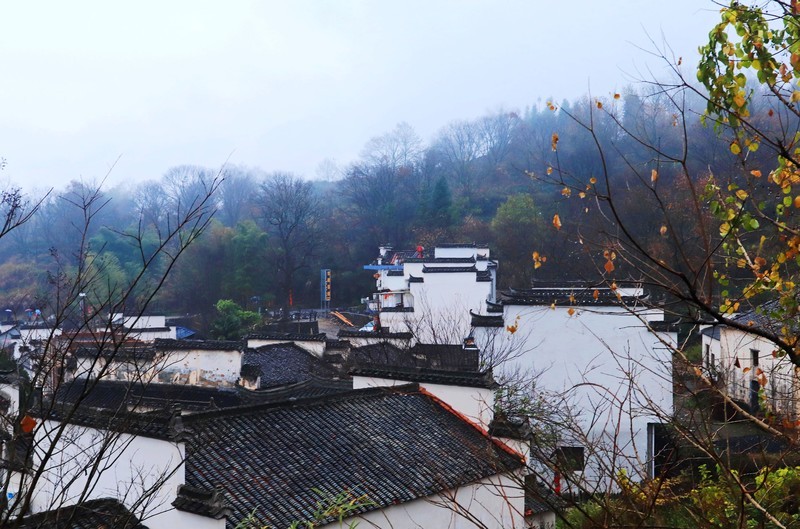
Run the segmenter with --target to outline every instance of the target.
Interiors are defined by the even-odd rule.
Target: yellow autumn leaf
[[[586,193],[582,191],[580,192],[579,192],[578,196],[582,199],[586,197]]]
[[[741,148],[738,143],[734,141],[730,145],[730,149],[732,153],[736,155],[740,154],[741,150]]]
[[[569,308],[567,312],[568,312],[569,316],[571,316],[575,314],[575,309],[571,308]]]
[[[667,231],[667,227],[664,225],[662,225],[660,229],[660,233],[662,236],[666,235]]]
[[[551,137],[551,147],[553,151],[557,151],[557,146],[559,139],[559,137],[557,133],[553,133]]]
[[[596,103],[596,105],[598,109],[602,109],[603,107],[603,103],[598,100]]]
[[[792,102],[796,102],[800,101],[800,91],[795,91],[792,93],[791,100]]]
[[[599,297],[599,292],[596,288],[593,292],[592,296],[594,300],[597,300]]]
[[[611,273],[615,270],[615,266],[611,260],[607,260],[604,266],[604,268],[607,273]]]
[[[558,214],[555,214],[552,221],[553,226],[557,229],[561,229],[562,225],[560,218]]]
[[[652,169],[651,172],[651,182],[654,183],[657,181],[658,177],[658,173],[656,169]]]
[[[761,177],[762,175],[761,171],[759,170],[753,170],[749,173],[753,176],[757,178]]]
[[[553,171],[553,168],[549,166],[548,166],[546,170],[546,174],[549,175],[551,175]]]
[[[736,191],[736,195],[740,200],[744,200],[748,197],[748,193],[745,191],[741,189],[740,189]]]
[[[591,177],[589,181],[591,185],[592,184],[596,184],[597,183],[597,179],[595,177]]]
[[[614,97],[615,100],[621,99],[619,98],[621,97],[619,93],[615,93],[613,97]]]
[[[571,196],[571,192],[570,188],[566,187],[564,187],[561,192],[561,195],[566,197],[570,197]]]
[[[795,208],[800,208],[800,196],[796,196],[793,201]]]

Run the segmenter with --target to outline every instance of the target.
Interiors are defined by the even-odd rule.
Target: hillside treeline
[[[718,136],[711,125],[702,123],[690,100],[677,100],[662,92],[647,94],[631,90],[605,98],[537,105],[523,112],[501,111],[448,124],[426,144],[407,123],[367,142],[358,160],[329,174],[329,180],[304,180],[296,175],[243,167],[206,168],[189,165],[171,168],[158,179],[103,191],[75,181],[47,195],[34,218],[0,242],[0,302],[17,312],[48,306],[63,278],[78,269],[78,260],[90,258],[96,280],[86,298],[90,306],[111,299],[142,270],[148,244],[157,245],[159,231],[169,229],[170,212],[186,207],[211,190],[217,177],[224,176],[213,196],[217,212],[213,222],[181,258],[150,308],[170,314],[200,315],[206,323],[213,316],[216,300],[229,298],[247,308],[314,307],[319,305],[319,268],[333,269],[333,306],[352,306],[371,291],[374,279],[360,267],[375,258],[378,245],[389,242],[396,248],[432,247],[438,242],[476,242],[488,244],[500,262],[500,286],[526,286],[531,280],[596,279],[603,271],[603,249],[592,244],[615,227],[601,207],[587,207],[581,188],[586,185],[601,186],[624,203],[624,215],[634,218],[643,239],[658,252],[660,219],[653,217],[653,196],[640,183],[658,173],[661,199],[673,197],[666,207],[681,210],[687,178],[679,178],[669,157],[688,157],[692,180],[701,187],[708,174],[734,174],[738,169],[727,138]],[[120,301],[128,308],[142,302],[133,296]],[[535,268],[531,253],[546,258]],[[635,278],[635,270],[621,271]]]

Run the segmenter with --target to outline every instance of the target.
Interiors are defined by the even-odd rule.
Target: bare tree
[[[168,465],[157,468],[130,467],[130,479],[115,478],[109,474],[112,462],[125,459],[131,450],[138,450],[136,436],[123,433],[140,431],[148,421],[125,425],[121,409],[98,418],[95,428],[76,426],[77,417],[86,412],[85,401],[100,381],[113,374],[113,367],[123,361],[133,346],[139,355],[143,346],[136,342],[125,327],[110,324],[110,315],[124,312],[137,318],[146,312],[170,271],[186,249],[204,232],[214,212],[213,196],[221,180],[218,176],[204,180],[204,192],[188,200],[180,200],[180,206],[165,212],[163,222],[155,227],[143,220],[120,233],[139,256],[138,265],[128,276],[112,274],[113,266],[100,249],[91,249],[88,239],[102,219],[101,214],[108,200],[100,190],[84,186],[65,196],[64,203],[74,209],[70,226],[78,235],[70,260],[55,252],[49,272],[50,290],[40,306],[43,320],[18,342],[17,371],[9,375],[19,387],[19,395],[7,395],[13,402],[2,415],[2,455],[4,466],[0,476],[0,492],[6,503],[0,513],[0,525],[7,526],[20,522],[35,504],[37,511],[59,508],[67,504],[81,504],[94,497],[98,483],[116,479],[119,496],[132,511],[151,513],[164,509],[159,491],[182,461],[177,449],[167,456],[173,460]],[[72,380],[69,367],[79,347],[89,348],[92,376]],[[21,195],[10,204],[6,233],[30,218]],[[126,372],[131,384],[147,385],[158,374],[153,371],[133,369]],[[74,399],[65,402],[57,396],[72,390]],[[105,427],[116,421],[118,427]]]
[[[381,136],[372,138],[362,150],[361,157],[367,165],[387,166],[392,172],[402,168],[411,168],[418,164],[423,153],[423,143],[414,130],[407,122],[400,122],[392,131]]]
[[[256,171],[238,167],[228,167],[225,171],[225,178],[220,186],[219,193],[220,206],[219,211],[219,217],[224,225],[231,227],[244,220],[252,218],[253,198],[256,194],[258,187],[255,176]]]
[[[262,185],[257,201],[262,222],[270,238],[270,255],[277,273],[281,290],[279,303],[286,309],[292,305],[293,290],[298,272],[309,267],[312,258],[315,254],[321,234],[321,227],[319,223],[320,205],[310,183],[288,173],[273,173]]]
[[[484,154],[484,147],[480,128],[474,123],[466,121],[457,121],[451,123],[441,131],[438,139],[433,146],[433,150],[439,154],[445,162],[445,170],[451,173],[458,185],[458,192],[467,197],[472,197],[476,169],[474,164],[477,159]]]

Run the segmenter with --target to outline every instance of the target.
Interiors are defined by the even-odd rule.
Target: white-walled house
[[[394,252],[388,247],[381,247],[379,259],[364,268],[375,273],[377,292],[365,300],[384,330],[410,332],[420,342],[460,344],[466,338],[480,348],[482,365],[493,368],[501,380],[522,374],[536,375],[536,391],[559,405],[558,414],[571,416],[571,426],[560,430],[564,446],[583,446],[587,451],[587,464],[602,465],[598,458],[607,457],[633,471],[645,474],[648,465],[648,423],[664,422],[672,414],[672,355],[678,334],[664,322],[664,313],[637,284],[613,288],[580,284],[542,285],[530,289],[510,290],[499,295],[495,291],[498,262],[489,259],[489,248],[466,244],[437,246],[430,256],[414,252]],[[380,334],[348,331],[339,335],[347,339]]]
[[[128,381],[141,380],[150,383],[164,383],[231,387],[236,384],[240,376],[244,346],[242,342],[232,341],[177,340],[156,338],[152,343],[131,342],[115,347],[108,345],[101,347],[93,346],[79,347],[72,353],[77,361],[73,372],[75,377],[80,378],[89,376]]]
[[[552,411],[567,415],[571,423],[560,430],[564,446],[584,447],[587,465],[601,466],[609,462],[599,460],[607,457],[635,472],[644,472],[647,466],[648,423],[664,421],[672,412],[672,391],[671,356],[677,340],[676,333],[665,325],[663,311],[653,305],[641,288],[636,286],[614,289],[575,284],[507,291],[499,295],[497,303],[489,303],[487,313],[473,316],[473,336],[478,347],[485,350],[498,349],[508,360],[503,369],[526,373],[535,381],[536,391],[558,404]],[[602,469],[588,470],[596,476],[603,475]]]
[[[41,447],[55,446],[54,456],[46,461],[42,479],[35,484],[30,514],[68,505],[73,501],[85,502],[109,497],[117,499],[150,529],[189,527],[216,529],[231,528],[252,512],[259,524],[280,527],[312,518],[320,501],[339,495],[359,506],[346,520],[386,527],[467,528],[479,519],[485,528],[524,527],[524,455],[493,437],[427,391],[415,385],[390,387],[368,388],[337,395],[187,414],[152,416],[79,412],[63,424],[56,413],[37,425],[33,435]],[[16,499],[24,491],[35,471],[16,474]],[[43,450],[37,450],[31,470],[42,464]],[[148,491],[148,501],[142,501],[142,491]]]
[[[483,310],[487,300],[492,300],[495,292],[497,263],[490,259],[489,248],[472,244],[453,244],[449,245],[437,245],[431,254],[427,255],[422,251],[394,251],[388,246],[381,247],[378,259],[363,268],[375,272],[376,292],[366,300],[369,309],[375,312],[380,329],[396,333],[412,333],[416,340],[423,343],[460,343],[469,333],[470,320],[469,312]]]
[[[119,313],[115,313],[110,316],[110,326],[119,328],[125,333],[128,339],[146,342],[152,342],[156,339],[177,339],[177,327],[172,325],[167,325],[167,319],[165,315],[136,315],[132,316]]]
[[[788,357],[780,353],[776,344],[756,334],[725,325],[713,325],[701,330],[702,360],[708,374],[728,396],[747,405],[754,411],[766,406],[770,411],[795,419],[800,413],[800,381],[795,367]],[[736,315],[731,320],[747,327],[761,328],[779,334],[781,326],[768,318],[769,304],[762,307]]]

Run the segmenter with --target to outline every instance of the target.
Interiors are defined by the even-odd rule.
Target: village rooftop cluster
[[[670,442],[667,425],[673,413],[681,413],[681,395],[674,394],[672,353],[678,342],[677,327],[641,285],[563,284],[497,292],[497,262],[487,247],[474,244],[442,244],[431,250],[394,251],[388,244],[365,269],[376,277],[376,291],[364,299],[365,315],[336,313],[337,336],[319,332],[317,321],[283,321],[234,341],[193,340],[191,330],[171,324],[164,315],[97,314],[92,327],[78,332],[10,321],[0,328],[3,344],[15,362],[0,377],[0,397],[6,419],[2,439],[2,473],[9,486],[4,508],[26,515],[24,527],[58,527],[66,519],[75,527],[121,527],[230,529],[249,517],[269,528],[310,520],[392,527],[553,527],[557,510],[590,486],[601,487],[619,467],[642,480],[665,473],[681,448]],[[718,380],[723,390],[751,407],[784,410],[799,406],[790,364],[768,354],[770,344],[724,327],[709,327],[701,333],[705,374]],[[543,395],[542,416],[529,417],[520,409],[522,393]],[[771,377],[768,402],[758,402],[760,377]],[[46,384],[33,388],[26,382],[45,369]],[[21,408],[22,394],[34,392],[36,405]]]

